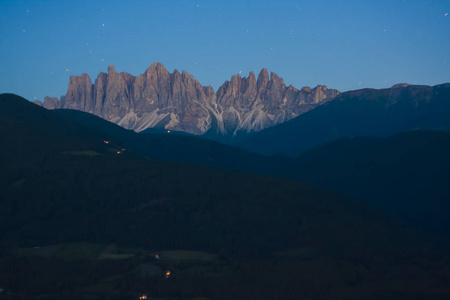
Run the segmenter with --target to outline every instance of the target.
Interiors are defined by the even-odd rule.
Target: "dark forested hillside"
[[[200,164],[217,168],[275,175],[293,180],[304,182],[328,189],[370,204],[380,210],[387,212],[433,232],[447,233],[449,226],[448,216],[450,212],[448,205],[446,183],[450,179],[447,170],[450,166],[447,154],[449,150],[448,134],[444,132],[430,131],[413,131],[385,138],[358,138],[352,139],[344,138],[312,149],[304,153],[297,159],[289,158],[285,156],[264,156],[247,152],[228,146],[197,138],[172,134],[136,134],[92,115],[72,110],[54,110],[58,115],[94,130],[101,130],[103,134],[112,136],[142,154],[159,159]]]
[[[59,109],[51,111],[57,115],[69,120],[82,126],[90,128],[89,130],[108,136],[125,146],[132,148],[134,152],[150,157],[168,161],[194,163],[221,169],[247,171],[245,172],[270,173],[277,169],[280,164],[284,165],[289,159],[282,157],[269,157],[249,152],[245,150],[194,136],[190,136],[184,133],[162,131],[154,130],[138,134],[130,130],[126,130],[119,126],[88,113],[74,110]]]
[[[2,140],[0,173],[4,177],[0,182],[0,283],[4,291],[0,296],[6,299],[127,299],[136,299],[144,292],[158,299],[183,299],[203,297],[207,299],[293,299],[304,298],[339,299],[384,297],[418,299],[422,297],[438,299],[449,295],[446,285],[450,268],[446,246],[429,239],[420,231],[351,199],[317,188],[287,180],[230,171],[221,171],[198,165],[166,162],[146,157],[131,147],[124,147],[114,135],[110,137],[72,122],[16,96],[0,95],[0,136]],[[165,270],[171,270],[174,274],[164,280]],[[161,260],[155,260],[155,253],[161,253]]]
[[[384,138],[376,138],[362,137],[351,139],[345,138],[318,147],[304,153],[291,164],[290,171],[285,170],[285,176],[328,189],[368,203],[377,208],[405,219],[421,227],[436,232],[448,234],[450,226],[450,201],[448,188],[450,160],[448,154],[450,150],[450,133],[433,131],[412,131]]]

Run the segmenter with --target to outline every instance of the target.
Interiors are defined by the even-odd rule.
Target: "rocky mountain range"
[[[314,88],[305,87],[299,90],[292,86],[286,86],[282,78],[262,68],[257,78],[252,71],[247,78],[235,75],[215,92],[211,86],[203,86],[191,75],[185,71],[169,73],[161,63],[155,62],[145,72],[137,77],[127,73],[117,73],[113,65],[109,65],[107,74],[101,72],[93,84],[88,74],[71,77],[67,93],[59,99],[55,97],[45,97],[44,102],[34,102],[48,109],[75,109],[91,113],[129,129],[140,131],[153,127],[186,132],[199,135],[209,132],[225,135],[233,135],[239,132],[247,132],[258,131],[289,120],[307,111],[336,97],[340,92],[320,85]]]
[[[303,152],[340,138],[361,136],[384,137],[406,131],[423,130],[429,130],[450,131],[450,82],[434,86],[397,84],[390,88],[380,89],[363,89],[341,93],[332,101],[320,106],[289,121],[245,137],[236,141],[235,145],[250,151],[266,155],[281,153],[288,154],[295,157]]]

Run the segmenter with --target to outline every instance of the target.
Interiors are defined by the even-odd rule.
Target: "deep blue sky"
[[[374,1],[326,0],[304,1],[295,0],[263,1],[162,0],[132,1],[14,1],[0,0],[0,92],[14,92],[31,100],[65,94],[70,76],[88,73],[93,81],[100,71],[106,72],[108,64],[113,64],[118,72],[124,71],[136,75],[143,73],[150,64],[159,60],[171,72],[175,69],[188,71],[204,85],[212,85],[215,90],[233,75],[242,72],[242,76],[247,76],[249,71],[258,72],[264,67],[284,78],[286,83],[298,88],[320,84],[343,91],[365,87],[377,88],[388,87],[401,82],[432,85],[450,81],[450,0],[380,0]]]

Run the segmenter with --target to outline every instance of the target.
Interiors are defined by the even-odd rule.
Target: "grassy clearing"
[[[23,186],[26,181],[26,179],[22,179],[18,180],[11,184],[11,187],[14,188],[18,188],[22,186]]]
[[[316,259],[319,255],[318,251],[316,249],[312,248],[297,248],[299,249],[294,249],[283,251],[281,251],[275,254],[275,257],[285,259],[293,259],[309,261]]]
[[[106,247],[105,247],[103,251],[98,258],[101,259],[128,259],[135,256],[136,249],[123,249],[118,247],[114,244],[111,244]],[[132,252],[130,253],[125,253],[127,252]]]
[[[77,292],[84,294],[106,295],[110,294],[114,292],[116,287],[113,283],[107,282],[103,282],[94,285],[83,287],[78,289]]]
[[[117,281],[123,278],[125,276],[122,274],[116,274],[104,278],[99,281],[99,285],[101,283],[109,283],[113,284]]]
[[[21,256],[36,256],[57,258],[69,260],[92,259],[114,259],[112,260],[128,259],[133,257],[142,250],[141,249],[137,249],[117,247],[115,244],[106,245],[86,242],[77,242],[75,243],[71,243],[39,247],[16,248],[16,253]]]
[[[103,155],[95,151],[90,150],[86,150],[84,151],[74,151],[66,152],[66,153],[74,155],[88,156],[90,157]]]
[[[211,254],[204,252],[198,251],[176,250],[169,250],[160,252],[160,259],[161,263],[167,263],[169,264],[185,262],[211,262],[216,260],[216,255]]]
[[[106,254],[102,253],[99,258],[100,259],[127,259],[131,258],[135,256],[134,254],[112,254],[114,253]]]
[[[85,242],[78,242],[76,243],[61,244],[59,248],[54,255],[54,257],[70,260],[87,259],[97,259],[103,251],[105,249],[105,245],[93,243]]]
[[[49,257],[53,256],[58,249],[59,249],[60,245],[52,245],[51,246],[37,247],[17,248],[15,253],[21,256],[34,256]]]

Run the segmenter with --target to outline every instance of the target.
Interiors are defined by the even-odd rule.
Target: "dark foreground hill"
[[[379,209],[400,217],[426,229],[448,235],[450,226],[450,192],[448,183],[450,179],[449,171],[450,165],[450,133],[433,131],[411,131],[384,138],[377,138],[361,137],[352,139],[344,138],[318,147],[304,153],[297,158],[284,173],[285,176],[328,189],[368,203]]]
[[[54,113],[83,126],[90,127],[89,131],[100,131],[102,136],[107,136],[126,147],[130,147],[133,151],[152,158],[178,162],[194,163],[221,169],[238,170],[247,172],[269,174],[308,183],[319,187],[323,187],[361,201],[366,202],[380,210],[392,214],[420,227],[435,233],[447,234],[450,227],[449,218],[450,210],[446,186],[450,176],[447,171],[450,167],[448,133],[432,131],[415,131],[385,138],[371,138],[341,139],[310,150],[296,159],[281,156],[271,157],[254,154],[236,148],[190,136],[180,136],[172,132],[164,134],[137,134],[95,116],[75,110],[55,110]]]
[[[250,135],[240,140],[236,141],[235,145],[257,153],[268,154],[284,153],[293,156],[298,156],[304,151],[342,137],[371,136],[387,136],[401,132],[420,129],[425,130],[450,130],[450,83],[432,87],[421,86],[397,85],[389,89],[374,90],[366,89],[343,93],[339,95],[332,101],[287,122]]]
[[[447,299],[450,293],[447,287],[450,271],[449,256],[445,246],[438,249],[421,232],[351,199],[302,184],[285,180],[227,171],[221,171],[191,164],[170,163],[144,157],[134,150],[115,143],[114,139],[60,117],[17,96],[2,94],[0,98],[0,136],[2,140],[0,172],[4,177],[0,182],[0,282],[5,292],[0,296],[6,299],[134,299],[143,291],[158,299],[185,299],[202,297],[208,299],[424,299]],[[154,261],[154,251],[161,251],[161,261]],[[172,277],[164,279],[166,269],[172,270]]]
[[[126,148],[131,148],[134,152],[144,156],[166,161],[192,163],[227,170],[235,170],[268,174],[273,172],[279,165],[283,165],[290,160],[283,157],[269,157],[249,152],[245,150],[187,134],[186,133],[161,131],[153,129],[144,133],[138,134],[130,130],[126,130],[119,126],[94,115],[76,110],[58,109],[51,112],[61,117],[97,133],[98,135],[107,136],[112,140],[122,145]]]

